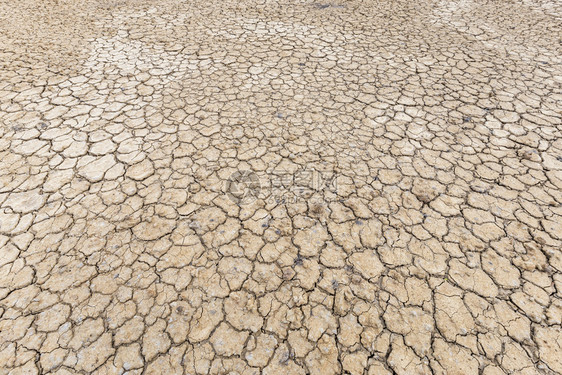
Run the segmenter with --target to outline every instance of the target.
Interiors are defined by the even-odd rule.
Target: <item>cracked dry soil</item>
[[[394,374],[562,374],[562,114],[562,2],[555,0],[375,0],[316,3],[311,1],[43,0],[0,1],[0,374],[8,374],[350,374],[355,375]],[[283,197],[277,196],[268,178],[280,170],[291,178],[304,170],[337,176],[337,189],[293,190],[297,183],[289,178]],[[263,185],[256,200],[238,205],[224,193],[224,184],[235,171],[253,171]]]

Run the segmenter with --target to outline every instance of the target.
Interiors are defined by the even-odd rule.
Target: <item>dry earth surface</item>
[[[562,374],[562,124],[562,2],[555,0],[374,0],[321,3],[302,1],[0,0],[0,372],[4,374],[353,374]],[[227,182],[235,171],[242,171],[248,186]]]

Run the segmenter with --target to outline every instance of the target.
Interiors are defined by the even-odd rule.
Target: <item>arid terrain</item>
[[[0,374],[170,374],[453,375],[562,374],[562,3],[558,0],[337,0],[333,2],[253,0],[16,0],[0,0]]]

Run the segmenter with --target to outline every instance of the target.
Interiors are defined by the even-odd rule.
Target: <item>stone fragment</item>
[[[79,371],[92,372],[106,361],[116,351],[112,346],[111,337],[111,333],[107,332],[100,337],[97,341],[85,348],[79,351],[76,356],[76,369]]]
[[[154,171],[153,163],[148,159],[144,159],[142,162],[135,164],[127,168],[126,176],[134,180],[141,181],[152,175]]]
[[[174,229],[176,225],[175,221],[166,219],[156,216],[149,219],[138,224],[133,228],[133,232],[136,237],[142,240],[148,241],[157,239],[162,237],[167,234],[171,233]]]
[[[364,278],[374,281],[382,274],[384,270],[384,266],[379,259],[375,251],[369,250],[365,250],[365,251],[352,254],[349,258],[350,262],[353,266]]]
[[[78,162],[77,166],[78,170],[78,174],[86,179],[91,182],[97,182],[102,180],[105,174],[110,168],[116,164],[114,156],[109,154],[99,158],[95,158],[88,156],[81,158]]]
[[[230,356],[233,355],[240,355],[244,347],[248,335],[248,331],[237,331],[225,323],[221,323],[210,338],[210,342],[211,342],[218,355]]]
[[[8,198],[4,202],[1,206],[9,207],[13,210],[18,213],[27,213],[34,212],[38,210],[43,207],[47,199],[47,195],[41,193],[40,189],[36,189],[23,192],[9,194]]]

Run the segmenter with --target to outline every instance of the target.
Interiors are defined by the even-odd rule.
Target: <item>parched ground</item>
[[[449,375],[562,374],[562,3],[557,0],[357,0],[316,3],[311,1],[121,0],[0,0],[0,374],[318,374],[386,375],[445,374]]]

